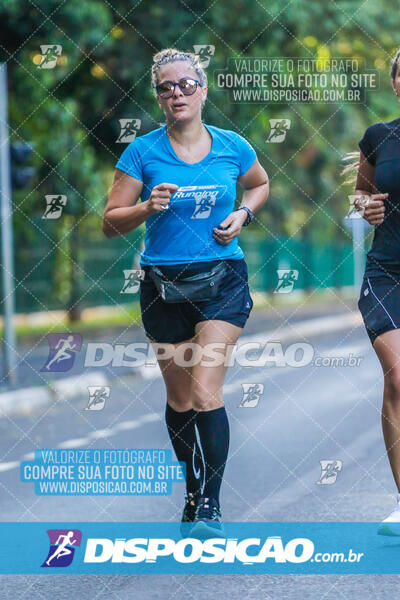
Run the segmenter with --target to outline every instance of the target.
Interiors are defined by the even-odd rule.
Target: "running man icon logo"
[[[194,196],[196,203],[196,207],[191,217],[193,219],[205,219],[209,217],[211,213],[211,209],[216,203],[217,191],[211,192],[205,197],[202,192],[195,193]]]
[[[342,460],[320,460],[321,474],[320,479],[315,484],[322,485],[330,485],[335,483],[338,475],[342,468]]]
[[[270,133],[265,143],[280,143],[284,141],[287,133],[290,128],[291,123],[291,119],[270,119],[269,121],[271,129]]]
[[[138,292],[140,285],[140,280],[144,279],[145,272],[141,269],[125,269],[123,270],[125,281],[120,293],[128,293],[132,294]]]
[[[120,126],[121,128],[119,136],[116,143],[131,143],[135,139],[136,135],[139,130],[141,126],[141,119],[134,119],[119,119]]]
[[[208,67],[210,62],[211,57],[214,56],[215,50],[215,46],[211,45],[193,45],[194,51],[199,57],[201,66],[204,68]]]
[[[264,389],[264,384],[260,383],[243,383],[242,385],[243,397],[238,407],[255,407],[258,405],[260,397],[263,393]]]
[[[84,410],[103,410],[106,400],[110,397],[110,386],[88,386],[89,398],[87,406]]]
[[[67,200],[67,196],[63,195],[45,195],[46,204],[46,208],[42,218],[47,219],[57,219],[61,216],[63,208],[66,206]]]
[[[55,333],[57,334],[48,334],[47,337],[50,347],[49,351],[49,355],[44,366],[42,367],[41,372],[66,372],[72,368],[75,358],[75,354],[81,350],[82,344],[82,336],[78,334]]]
[[[56,66],[58,57],[61,56],[62,49],[62,45],[40,45],[41,52],[42,56],[41,61],[37,66],[37,68],[44,69],[51,69]]]
[[[49,551],[46,559],[40,567],[68,567],[72,562],[76,547],[80,547],[82,538],[82,532],[79,530],[57,529],[55,530],[47,530],[50,543]]]
[[[277,271],[278,279],[278,283],[274,293],[290,293],[293,289],[295,281],[297,281],[299,273],[298,270],[288,269],[278,269]]]

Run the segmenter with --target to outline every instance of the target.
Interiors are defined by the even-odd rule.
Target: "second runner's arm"
[[[377,191],[374,184],[375,172],[375,167],[370,164],[362,152],[360,152],[360,161],[357,174],[355,195],[360,197],[360,199],[355,201],[356,210],[363,209],[362,196],[369,196],[369,201],[362,214],[365,219],[372,225],[378,225],[383,222],[385,209],[383,200],[388,197],[388,193],[382,194],[376,193]]]

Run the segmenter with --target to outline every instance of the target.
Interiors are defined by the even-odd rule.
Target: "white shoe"
[[[377,533],[380,535],[396,536],[400,536],[400,493],[397,494],[396,506],[386,519],[384,519],[378,529]]]

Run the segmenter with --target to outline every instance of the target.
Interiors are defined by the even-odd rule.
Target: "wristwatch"
[[[247,212],[247,217],[245,221],[242,226],[245,227],[249,225],[249,223],[251,223],[254,218],[254,214],[252,212],[249,208],[244,206],[240,206],[237,210],[243,209],[244,210]]]

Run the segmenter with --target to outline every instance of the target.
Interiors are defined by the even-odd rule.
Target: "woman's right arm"
[[[138,200],[141,195],[143,188],[143,182],[116,168],[115,172],[113,184],[109,194],[107,204],[103,214],[102,227],[103,233],[109,238],[127,233],[135,229],[139,226],[150,216],[155,213],[164,210],[160,204],[168,204],[170,196],[179,187],[172,184],[164,183],[158,185],[154,187],[148,200],[137,204]]]
[[[387,193],[383,194],[375,193],[377,191],[374,185],[375,167],[369,163],[365,156],[360,151],[360,160],[357,175],[355,195],[360,197],[358,200],[356,197],[354,204],[356,208],[371,225],[378,225],[383,222],[385,209],[383,200],[388,197]],[[365,203],[365,196],[367,196],[367,203]]]

